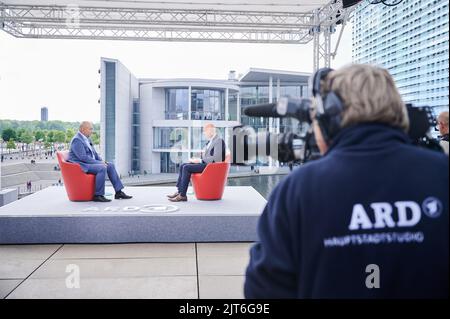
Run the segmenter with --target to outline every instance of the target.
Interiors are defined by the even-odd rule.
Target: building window
[[[191,119],[196,120],[225,120],[225,95],[223,90],[209,89],[205,89],[193,88],[191,92],[191,108],[192,114]]]
[[[115,86],[116,82],[115,63],[113,62],[105,62],[105,160],[107,161],[114,162],[115,158]]]
[[[135,173],[140,171],[140,107],[138,99],[134,99],[133,102],[132,126],[132,169]]]
[[[166,89],[165,93],[166,97],[165,102],[165,119],[171,119],[184,120],[188,119],[189,106],[188,93],[188,88],[172,88],[170,89]]]
[[[238,121],[238,92],[229,90],[228,97],[228,120],[231,121]]]
[[[189,157],[189,153],[185,152],[163,152],[161,153],[160,154],[160,169],[161,173],[178,173],[181,163],[185,163],[187,162]]]
[[[281,86],[280,89],[280,97],[286,96],[287,97],[299,98],[304,95],[302,93],[302,86]],[[276,91],[276,86],[275,89]]]
[[[188,129],[185,127],[154,127],[154,142],[153,149],[187,149],[188,145]]]

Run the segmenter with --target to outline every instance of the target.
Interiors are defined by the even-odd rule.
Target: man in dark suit
[[[208,140],[209,140],[202,152],[201,158],[191,158],[188,163],[181,164],[177,184],[177,192],[172,195],[167,195],[170,201],[174,202],[187,201],[187,197],[186,194],[190,180],[191,174],[196,173],[201,173],[206,167],[208,163],[221,162],[225,160],[225,141],[217,135],[215,126],[211,123],[204,126],[203,133]]]
[[[91,122],[83,121],[80,125],[78,133],[73,138],[71,142],[69,156],[69,162],[78,163],[85,173],[96,175],[95,181],[96,185],[95,194],[92,201],[99,202],[110,202],[111,200],[104,197],[105,191],[105,182],[106,176],[107,174],[115,190],[115,199],[129,199],[133,196],[126,195],[122,190],[124,187],[115,169],[114,164],[104,161],[101,158],[95,150],[94,146],[89,138],[92,134],[93,130],[93,126]]]

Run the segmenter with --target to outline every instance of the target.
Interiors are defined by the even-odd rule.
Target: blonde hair
[[[341,126],[344,127],[360,123],[369,122],[377,122],[400,128],[406,132],[409,128],[409,120],[406,108],[391,76],[388,71],[382,68],[370,65],[362,64],[353,64],[334,71],[328,75],[324,84],[324,91],[327,92],[333,90],[342,99],[344,106]]]

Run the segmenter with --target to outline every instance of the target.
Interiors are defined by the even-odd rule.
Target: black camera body
[[[410,125],[409,129],[408,134],[412,141],[415,145],[427,148],[433,150],[442,152],[443,151],[438,141],[430,136],[430,128],[436,127],[437,123],[432,108],[427,106],[423,107],[415,107],[411,104],[406,104]]]
[[[280,118],[285,117],[291,117],[296,119],[303,123],[308,124],[309,128],[302,136],[291,132],[283,133],[276,133],[264,131],[259,132],[255,132],[253,128],[248,126],[239,126],[233,127],[232,139],[229,145],[232,145],[232,163],[236,165],[254,165],[266,157],[270,157],[282,163],[304,163],[321,157],[320,153],[310,126],[311,122],[310,112],[312,103],[311,99],[303,98],[304,99],[281,97],[277,103],[262,104],[249,106],[244,109],[244,114],[248,116]],[[433,139],[430,135],[430,129],[436,125],[435,118],[431,107],[426,106],[422,107],[415,107],[411,104],[406,104],[410,123],[410,128],[408,134],[414,144],[423,147],[438,151],[442,151],[437,140]],[[325,119],[322,125],[325,125],[329,119]],[[333,137],[336,133],[337,132],[333,132]]]
[[[266,129],[256,132],[252,127],[240,125],[233,128],[233,133],[230,135],[232,139],[228,145],[232,145],[231,156],[232,154],[232,163],[236,165],[254,165],[260,163],[265,163],[265,158],[270,157],[282,163],[302,163],[321,156],[317,147],[313,134],[310,130],[305,132],[301,135],[291,132],[281,133],[268,132]],[[310,115],[311,103],[311,99],[304,99],[281,97],[277,103],[261,104],[249,106],[244,109],[244,114],[251,117],[292,118],[296,119],[301,123],[311,124]]]
[[[320,153],[313,135],[311,125],[312,106],[314,101],[314,115],[322,134],[323,139],[329,144],[341,129],[341,123],[344,104],[339,95],[335,91],[324,92],[321,86],[328,74],[334,70],[330,68],[321,68],[310,77],[311,98],[293,98],[283,97],[276,103],[262,104],[249,106],[244,109],[244,114],[253,117],[268,117],[277,118],[290,117],[308,125],[309,129],[304,134],[300,136],[291,132],[279,134],[265,131],[255,133],[251,127],[239,126],[233,128],[232,140],[230,145],[233,145],[232,154],[233,163],[239,165],[252,165],[265,156],[269,156],[283,163],[296,162],[303,163],[320,157]],[[414,107],[410,104],[406,104],[410,123],[410,128],[408,134],[414,144],[420,146],[443,152],[438,142],[430,136],[430,128],[436,126],[435,118],[431,107]],[[244,136],[244,138],[236,138],[236,136]]]

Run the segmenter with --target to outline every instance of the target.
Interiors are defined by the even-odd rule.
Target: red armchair
[[[81,168],[79,164],[67,162],[69,151],[60,151],[56,153],[60,167],[65,187],[69,200],[74,201],[91,201],[95,193],[95,175],[91,174],[86,174]]]
[[[192,174],[191,179],[195,194],[196,198],[199,200],[221,200],[227,180],[230,164],[230,156],[228,155],[225,160],[225,162],[211,163],[208,164],[202,173]]]

